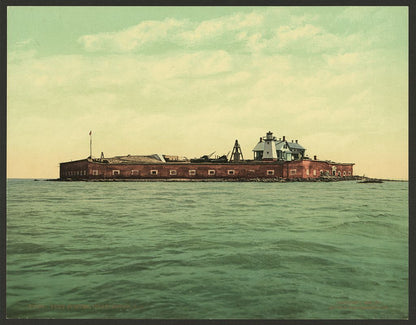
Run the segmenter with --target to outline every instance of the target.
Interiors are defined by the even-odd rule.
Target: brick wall
[[[318,178],[322,176],[337,176],[341,177],[353,175],[353,164],[330,163],[326,161],[310,160],[304,160],[300,161],[294,161],[286,163],[283,167],[283,178]]]
[[[282,177],[282,165],[273,163],[255,164],[240,164],[236,163],[222,164],[203,164],[205,163],[192,164],[188,163],[146,164],[129,165],[125,164],[107,164],[90,162],[85,160],[74,162],[62,163],[60,169],[60,178],[82,179],[91,178],[193,178],[199,179],[208,178],[269,178]]]
[[[61,163],[60,166],[60,178],[84,179],[88,178],[88,161],[86,160],[80,160],[78,161],[69,162]]]
[[[352,164],[341,164],[331,163],[324,161],[306,160],[281,163],[272,162],[254,163],[231,163],[223,164],[185,163],[135,164],[110,164],[91,162],[84,160],[69,162],[60,164],[60,179],[71,178],[71,179],[133,178],[195,178],[195,179],[218,178],[317,178],[323,175],[332,175],[335,170],[335,176],[349,176],[353,175],[353,168]]]

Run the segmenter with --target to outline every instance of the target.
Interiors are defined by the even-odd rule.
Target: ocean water
[[[358,184],[354,181],[326,183],[232,183],[110,182],[106,183],[84,182],[56,182],[9,179],[7,185],[7,318],[124,318],[157,319],[403,319],[408,317],[408,182],[387,182],[380,184]]]

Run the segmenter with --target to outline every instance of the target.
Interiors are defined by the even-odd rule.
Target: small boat
[[[383,183],[383,181],[379,179],[365,179],[365,180],[357,182],[358,183]]]

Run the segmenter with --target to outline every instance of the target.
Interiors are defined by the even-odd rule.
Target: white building
[[[303,160],[306,149],[299,144],[297,140],[290,142],[285,139],[285,135],[282,139],[278,139],[274,137],[272,132],[269,131],[265,137],[261,137],[260,140],[253,150],[254,154],[254,160],[290,161],[295,160]]]

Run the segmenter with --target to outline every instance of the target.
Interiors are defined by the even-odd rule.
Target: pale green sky
[[[252,158],[252,150],[260,137],[270,130],[278,137],[297,139],[307,150],[308,156],[343,162],[356,162],[355,173],[376,177],[408,179],[408,7],[8,7],[8,177],[55,178],[59,176],[59,162],[81,159],[89,155],[89,130],[93,131],[93,155],[98,156],[102,150],[106,156],[157,153],[183,155],[190,158],[213,152],[224,154],[231,150],[235,139],[239,139],[245,158]]]

